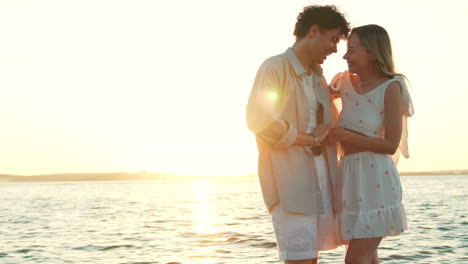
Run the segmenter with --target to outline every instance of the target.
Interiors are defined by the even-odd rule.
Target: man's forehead
[[[337,29],[331,29],[327,31],[327,35],[328,35],[333,38],[337,38],[340,39],[344,38],[344,34],[342,33],[340,29],[336,28]]]

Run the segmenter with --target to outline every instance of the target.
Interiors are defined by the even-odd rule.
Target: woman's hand
[[[329,135],[329,140],[333,142],[341,141],[345,141],[344,140],[350,132],[345,129],[345,128],[339,126],[335,126],[337,127],[332,128]]]

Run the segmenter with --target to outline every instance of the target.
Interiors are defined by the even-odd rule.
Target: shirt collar
[[[293,48],[288,48],[285,52],[285,54],[287,58],[292,65],[297,75],[299,76],[305,73],[306,71],[302,65],[292,49]]]
[[[296,55],[292,49],[293,48],[288,48],[284,53],[287,58],[292,65],[297,76],[299,76],[305,73],[306,73],[306,71],[300,62]],[[312,65],[311,64],[310,69],[321,76],[323,72],[323,71],[320,65],[318,64],[316,65]]]

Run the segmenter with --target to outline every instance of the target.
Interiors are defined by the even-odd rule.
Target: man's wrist
[[[320,145],[320,143],[318,137],[313,134],[312,135],[314,138],[314,142],[315,140],[314,145]]]
[[[312,137],[313,141],[312,143],[307,146],[315,146],[320,145],[318,137],[313,133],[308,134]]]

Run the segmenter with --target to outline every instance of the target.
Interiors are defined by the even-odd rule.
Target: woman
[[[342,109],[337,127],[332,130],[331,136],[341,143],[343,154],[340,164],[341,188],[337,193],[340,203],[341,235],[348,247],[344,263],[378,263],[377,248],[383,237],[399,235],[407,228],[404,208],[402,202],[402,191],[398,172],[392,160],[392,154],[396,163],[399,151],[408,158],[407,145],[406,118],[413,114],[412,104],[403,76],[395,72],[389,36],[383,27],[375,25],[366,25],[352,30],[347,43],[348,49],[343,58],[347,61],[349,70],[336,76],[332,82],[331,88],[342,99]]]

